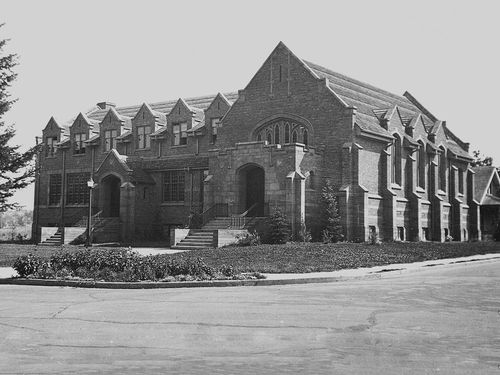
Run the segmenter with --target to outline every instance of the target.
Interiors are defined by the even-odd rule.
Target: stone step
[[[205,246],[201,247],[199,246],[185,245],[181,245],[180,243],[177,245],[172,247],[172,249],[183,250],[195,250],[200,249],[213,247],[211,246]]]

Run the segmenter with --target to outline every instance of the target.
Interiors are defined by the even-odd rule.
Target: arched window
[[[395,184],[401,185],[401,156],[402,152],[401,147],[401,140],[398,134],[394,134],[394,139],[392,148],[391,153],[391,182]]]
[[[276,144],[279,144],[280,142],[280,125],[278,124],[275,125],[274,134],[274,139]]]
[[[284,134],[284,142],[285,144],[290,143],[290,127],[289,123],[285,123]]]
[[[308,146],[308,131],[305,129],[304,128],[303,135],[303,142],[305,146]]]
[[[440,147],[440,153],[438,158],[438,162],[439,184],[439,189],[443,191],[446,191],[446,181],[448,165],[447,164],[446,151],[444,147]]]
[[[292,143],[297,143],[298,141],[298,137],[297,130],[293,130],[292,135]]]
[[[262,141],[262,132],[259,132],[257,136],[257,141]]]
[[[272,144],[273,143],[272,139],[272,135],[271,130],[267,129],[266,134],[266,142],[267,140],[268,144]]]

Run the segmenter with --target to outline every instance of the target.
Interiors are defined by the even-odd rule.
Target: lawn
[[[331,271],[364,267],[370,267],[396,263],[406,263],[491,253],[500,253],[500,242],[449,243],[413,242],[411,243],[386,243],[379,245],[373,245],[357,243],[324,244],[316,243],[277,245],[262,245],[251,247],[229,247],[211,250],[199,250],[181,254],[185,257],[201,257],[208,265],[223,264],[232,265],[238,272],[287,273]],[[181,256],[179,253],[171,256]]]
[[[250,247],[239,247],[235,246],[215,249],[198,250],[170,255],[160,255],[164,257],[202,258],[208,266],[219,267],[224,264],[233,266],[236,271],[241,272],[284,273],[331,271],[343,269],[377,266],[396,263],[406,263],[491,253],[500,253],[500,242],[447,243],[413,242],[411,243],[384,243],[380,245],[373,245],[353,243],[328,244],[314,243],[278,245],[262,245]],[[57,247],[45,247],[30,245],[0,244],[0,266],[11,266],[18,256],[32,253],[42,257],[48,257],[61,248]],[[64,250],[73,251],[82,248],[77,246],[65,246]]]

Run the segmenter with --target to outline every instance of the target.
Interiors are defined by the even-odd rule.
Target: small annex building
[[[481,238],[480,212],[484,199],[479,200],[473,188],[480,173],[470,168],[469,144],[458,138],[444,121],[437,118],[408,92],[399,96],[301,59],[280,42],[243,89],[233,92],[122,107],[105,101],[63,123],[51,118],[43,130],[43,151],[38,158],[39,168],[35,188],[34,235],[41,240],[43,228],[73,227],[84,223],[91,205],[96,224],[105,222],[118,233],[118,239],[125,242],[145,238],[167,238],[172,228],[185,227],[196,214],[201,218],[203,226],[220,217],[239,219],[224,222],[230,227],[237,223],[240,229],[247,223],[242,217],[265,217],[275,207],[282,208],[296,234],[304,221],[313,234],[320,231],[321,191],[327,179],[336,187],[346,240],[366,242],[374,233],[383,240],[421,241],[469,240]],[[91,203],[87,183],[91,178],[96,183]]]
[[[480,224],[481,240],[494,240],[496,236],[500,235],[500,180],[497,168],[496,167],[490,166],[479,166],[471,168],[475,173],[474,196],[474,204],[478,205],[480,209]]]

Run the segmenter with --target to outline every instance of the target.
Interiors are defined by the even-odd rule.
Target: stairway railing
[[[248,217],[253,218],[253,216],[248,215],[252,212],[254,212],[258,205],[258,203],[254,203],[253,205],[249,207],[246,211],[240,214],[234,215],[231,216],[231,228],[238,228],[240,229],[245,227],[247,223]]]
[[[229,215],[229,207],[227,203],[216,203],[202,213],[202,226],[206,225],[207,223],[216,217],[228,217]]]

